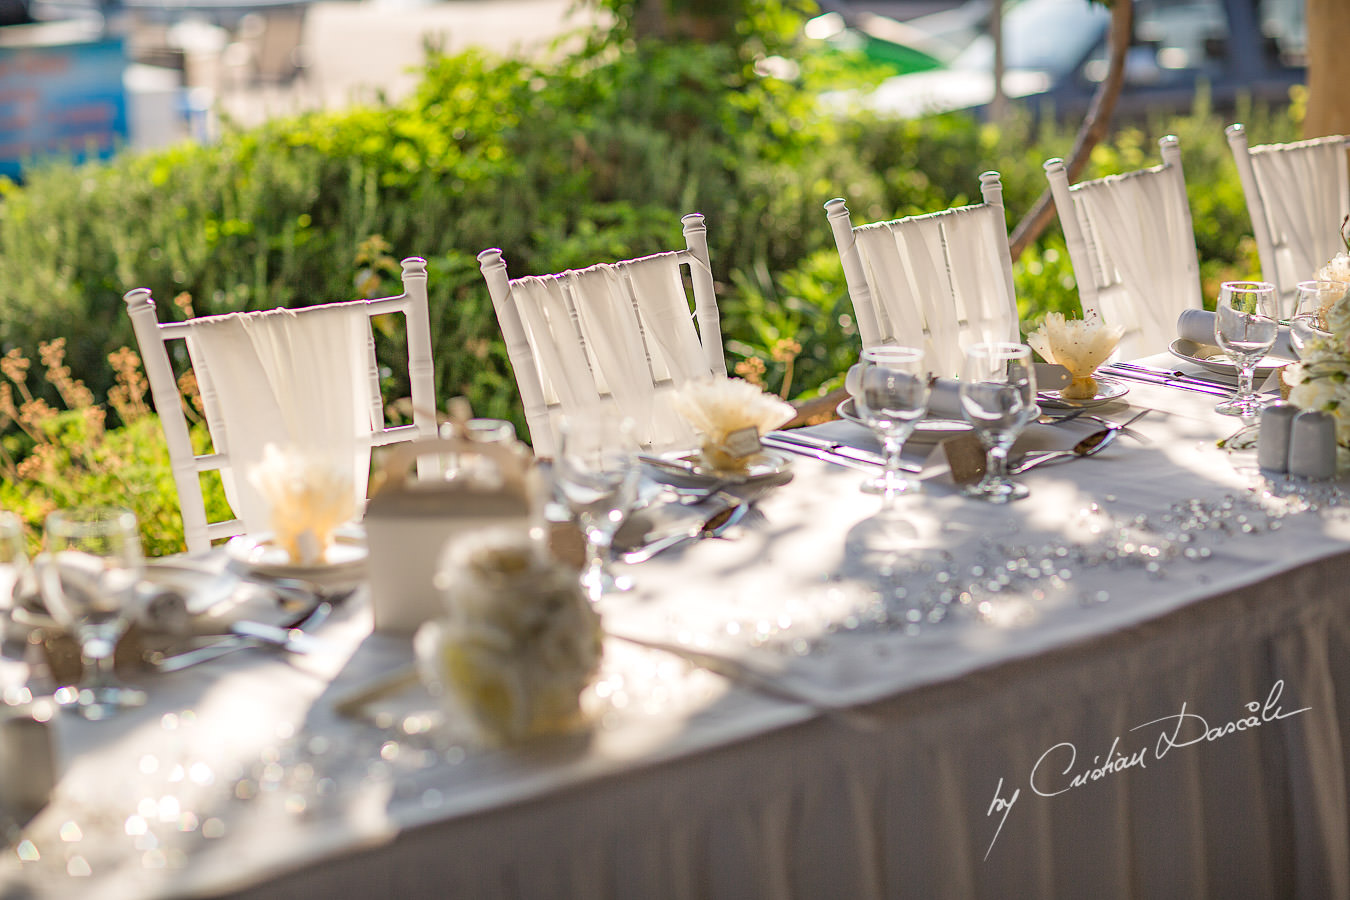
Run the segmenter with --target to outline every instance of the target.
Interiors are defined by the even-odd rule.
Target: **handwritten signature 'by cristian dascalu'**
[[[1047,749],[1034,764],[1027,785],[1033,793],[1042,797],[1055,797],[1131,768],[1146,768],[1150,760],[1161,760],[1171,750],[1219,740],[1235,733],[1249,730],[1308,711],[1310,706],[1286,712],[1280,702],[1284,687],[1283,679],[1273,684],[1265,701],[1251,701],[1244,706],[1249,715],[1213,726],[1199,714],[1189,711],[1184,701],[1179,713],[1145,722],[1131,728],[1131,733],[1156,726],[1159,730],[1156,742],[1128,753],[1120,749],[1121,737],[1116,735],[1106,755],[1094,756],[1090,765],[1079,766],[1079,750],[1073,743],[1061,742]],[[998,825],[985,855],[986,860],[1021,793],[1021,788],[1013,789],[1010,795],[1004,796],[1004,780],[1001,776],[985,816],[999,816]]]

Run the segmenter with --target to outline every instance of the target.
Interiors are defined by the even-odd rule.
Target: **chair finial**
[[[1044,171],[1048,173],[1057,173],[1065,170],[1065,166],[1062,158],[1055,157],[1047,160],[1043,165]]]
[[[427,264],[425,259],[420,257],[408,257],[401,261],[403,278],[419,277],[423,278],[427,278]]]
[[[137,288],[127,291],[124,295],[123,299],[129,310],[134,310],[140,307],[148,307],[152,310],[155,305],[149,288]]]

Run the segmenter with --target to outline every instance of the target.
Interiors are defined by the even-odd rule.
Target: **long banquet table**
[[[680,656],[609,639],[601,677],[586,699],[593,725],[586,733],[507,751],[476,747],[419,688],[373,703],[359,720],[336,714],[338,700],[410,660],[408,640],[373,633],[359,592],[318,632],[333,649],[310,659],[247,651],[181,673],[145,678],[151,705],[109,721],[53,720],[63,775],[54,798],[0,859],[0,896],[483,897],[1350,897],[1350,601],[1350,498],[1338,487],[1262,477],[1251,454],[1215,447],[1238,423],[1211,413],[1216,398],[1138,383],[1101,413],[1122,419],[1126,405],[1154,410],[1099,457],[1027,472],[1032,498],[1000,508],[960,498],[941,464],[926,468],[926,490],[886,512],[858,489],[861,472],[797,458],[791,483],[767,492],[734,540],[705,540],[630,568],[638,590],[603,601],[607,627],[728,656],[810,700],[796,703],[692,665]],[[1094,425],[1033,426],[1022,446],[1067,446]],[[859,442],[856,426],[836,421],[816,431]]]

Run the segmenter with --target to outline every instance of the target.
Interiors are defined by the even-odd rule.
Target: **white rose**
[[[1339,405],[1341,393],[1336,385],[1328,379],[1315,378],[1302,381],[1293,387],[1290,393],[1289,401],[1303,410],[1321,410],[1334,412]]]

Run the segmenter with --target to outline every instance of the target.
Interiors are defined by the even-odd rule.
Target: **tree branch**
[[[1078,132],[1066,166],[1069,182],[1075,182],[1086,165],[1092,149],[1106,134],[1124,82],[1125,58],[1131,41],[1134,0],[1115,0],[1111,5],[1112,17],[1109,33],[1109,64],[1107,76],[1095,93],[1087,114]],[[1053,208],[1053,199],[1047,185],[1031,209],[1017,225],[1010,239],[1011,256],[1015,262],[1029,245],[1035,241],[1049,224]]]

